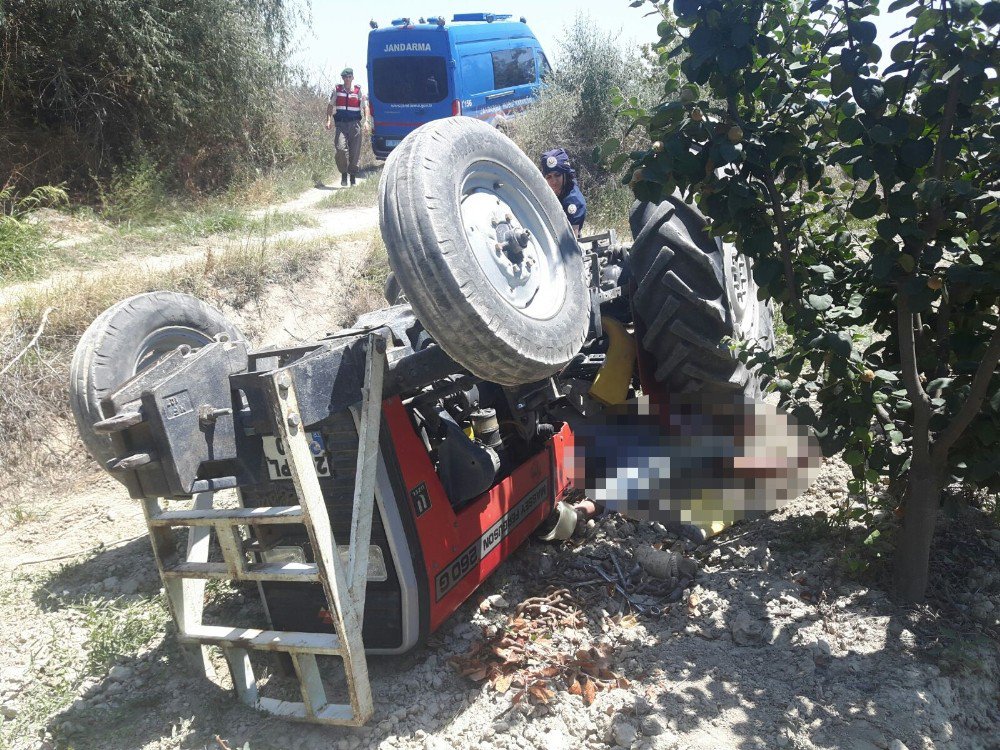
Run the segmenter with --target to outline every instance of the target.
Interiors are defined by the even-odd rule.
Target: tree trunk
[[[940,501],[942,478],[939,472],[927,471],[918,473],[911,470],[903,522],[896,548],[895,561],[895,590],[901,600],[908,603],[920,603],[924,600],[928,583],[929,557]]]

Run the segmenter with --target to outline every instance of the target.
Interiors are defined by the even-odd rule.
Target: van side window
[[[532,48],[524,47],[506,50],[499,50],[491,53],[492,57],[495,88],[500,89],[534,83],[536,78],[534,52]]]
[[[541,65],[541,72],[540,77],[544,79],[546,77],[550,74],[552,70],[550,65],[544,53],[539,50],[539,54]]]
[[[492,59],[490,53],[482,53],[461,56],[461,71],[465,89],[469,95],[493,90],[496,86],[494,84],[494,73]]]

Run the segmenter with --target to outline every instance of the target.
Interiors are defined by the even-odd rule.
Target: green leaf
[[[863,544],[869,546],[875,543],[879,538],[881,532],[877,529],[875,529],[864,539]]]
[[[917,214],[917,208],[913,196],[908,192],[897,191],[889,195],[887,201],[887,207],[890,214],[896,218],[914,218]]]
[[[860,451],[853,449],[846,451],[843,455],[843,461],[850,466],[861,466],[864,462],[864,456]]]
[[[827,294],[822,295],[810,294],[808,296],[808,304],[814,309],[821,312],[829,309],[833,303],[833,297]]]
[[[927,393],[933,393],[949,386],[956,379],[952,378],[936,378],[927,384]]]
[[[875,371],[876,378],[882,380],[886,382],[897,382],[899,378],[892,372],[884,369],[880,369]]]
[[[882,125],[877,125],[869,130],[869,135],[873,142],[880,144],[890,144],[893,140],[893,135],[890,129]]]
[[[848,23],[848,30],[853,39],[860,44],[865,45],[874,42],[877,34],[877,29],[874,23],[866,21]]]
[[[612,161],[609,166],[609,170],[614,173],[619,172],[629,159],[629,155],[626,153],[619,153]]]
[[[739,47],[745,47],[753,40],[754,34],[754,29],[750,24],[743,22],[738,22],[732,26],[730,33],[730,38],[734,46]]]
[[[984,5],[980,14],[979,20],[987,26],[994,26],[1000,23],[1000,2],[997,0],[991,0]]]
[[[887,104],[884,87],[878,79],[870,78],[858,79],[850,88],[857,104],[867,113],[881,113],[885,108]]]
[[[809,266],[808,270],[821,276],[825,282],[830,282],[834,280],[834,270],[827,265],[819,264],[817,265]]]
[[[849,74],[843,67],[838,65],[831,70],[831,76],[830,81],[832,93],[837,97],[850,87],[853,76]]]
[[[847,332],[841,331],[830,337],[828,342],[832,351],[841,356],[846,358],[850,356],[853,350],[853,342],[851,336]]]
[[[897,430],[890,430],[888,434],[891,442],[894,445],[898,445],[902,443],[904,438],[903,433]]]
[[[913,51],[914,45],[913,41],[902,41],[895,45],[890,52],[890,57],[893,62],[899,63],[908,59]]]
[[[911,36],[916,36],[925,33],[936,25],[940,17],[940,11],[933,8],[926,8],[919,15],[911,31]]]
[[[878,213],[880,209],[880,201],[875,199],[864,201],[857,201],[853,203],[850,209],[850,213],[857,218],[863,220],[869,219]]]
[[[913,256],[905,253],[900,255],[897,261],[898,265],[905,271],[909,273],[913,271],[915,267],[915,260]]]
[[[933,154],[934,146],[933,141],[929,138],[924,137],[917,139],[906,139],[900,148],[900,155],[903,163],[914,168],[918,168],[922,167],[929,162]]]
[[[843,119],[838,127],[838,138],[846,143],[851,143],[861,138],[864,133],[864,128],[860,122],[852,117]]]
[[[617,153],[621,147],[621,143],[620,139],[614,138],[607,138],[601,146],[601,153],[603,158],[609,157]]]

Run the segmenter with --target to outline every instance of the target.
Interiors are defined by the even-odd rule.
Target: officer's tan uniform
[[[343,71],[344,84],[337,84],[331,96],[327,111],[328,118],[332,117],[335,127],[334,143],[336,152],[336,163],[341,175],[341,184],[346,186],[349,175],[351,184],[355,184],[362,143],[364,111],[363,113],[364,99],[359,86],[353,84],[353,72],[350,68]],[[327,128],[331,127],[328,119]]]

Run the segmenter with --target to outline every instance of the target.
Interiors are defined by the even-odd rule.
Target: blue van
[[[541,80],[550,67],[541,47],[522,17],[519,22],[509,21],[510,16],[485,13],[455,14],[450,24],[443,17],[413,20],[406,18],[397,19],[387,28],[373,28],[369,35],[368,49],[369,109],[373,121],[372,148],[377,158],[384,159],[409,132],[431,120],[461,115],[479,118],[492,124],[523,110],[537,98]]]

